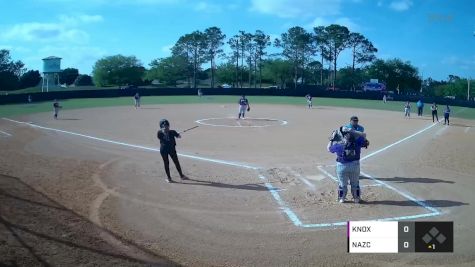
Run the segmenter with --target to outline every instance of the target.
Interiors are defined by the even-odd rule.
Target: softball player
[[[177,153],[175,148],[176,144],[175,138],[181,138],[180,134],[174,130],[170,130],[170,124],[168,120],[162,119],[159,124],[160,128],[157,134],[157,137],[160,141],[160,153],[162,157],[164,164],[165,171],[167,176],[167,182],[171,183],[172,181],[170,174],[169,165],[169,160],[168,156],[170,156],[172,159],[182,180],[186,180],[186,176],[183,173],[179,162]]]
[[[449,120],[449,118],[451,110],[449,106],[450,105],[446,105],[446,107],[444,111],[444,126],[445,124],[450,125]]]
[[[339,185],[338,188],[338,201],[341,203],[345,202],[347,191],[348,181],[350,182],[352,195],[355,203],[360,203],[361,193],[359,184],[360,166],[360,156],[362,147],[368,147],[369,142],[366,138],[366,134],[346,127],[340,127],[339,130],[334,131],[327,146],[327,150],[332,153],[336,153],[337,157],[336,171]]]
[[[63,108],[61,107],[63,106],[60,106],[58,101],[55,99],[53,104],[54,118],[55,119],[57,119],[59,111],[59,109]]]
[[[136,93],[134,96],[134,105],[136,109],[140,107],[140,97],[139,93]]]
[[[435,101],[431,107],[432,115],[433,122],[435,122],[434,117],[436,118],[436,119],[438,123],[438,116],[437,112],[438,108],[437,103],[436,105]]]
[[[245,113],[246,111],[250,111],[250,107],[248,99],[244,96],[246,95],[242,95],[238,102],[239,104],[239,112],[238,119],[242,118],[240,117],[242,116],[243,120],[245,117]]]
[[[308,93],[305,97],[307,101],[308,108],[311,109],[313,107],[312,102],[312,96],[309,94]]]
[[[410,114],[411,106],[408,100],[404,106],[405,116],[405,118],[410,118]]]

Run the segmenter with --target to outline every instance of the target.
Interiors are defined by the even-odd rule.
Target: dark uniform
[[[176,144],[175,138],[180,136],[180,134],[174,130],[165,131],[162,126],[161,122],[160,125],[162,129],[157,132],[157,137],[160,141],[160,153],[164,162],[165,171],[167,176],[167,181],[171,183],[171,179],[169,167],[169,160],[168,156],[170,156],[174,163],[181,178],[184,179],[185,177],[182,172],[177,153],[175,148]]]

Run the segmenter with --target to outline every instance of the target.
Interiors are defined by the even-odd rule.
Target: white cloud
[[[342,0],[251,0],[251,6],[250,10],[256,12],[271,15],[273,15],[284,18],[291,18],[302,17],[336,15],[340,13],[341,5]]]
[[[347,27],[350,31],[357,32],[361,30],[361,27],[356,23],[354,21],[347,17],[343,17],[336,19],[335,24],[338,24]]]
[[[351,19],[347,17],[341,17],[333,19],[329,19],[322,17],[316,17],[311,23],[306,26],[306,28],[311,29],[318,26],[327,26],[333,24],[338,24],[346,27],[351,31],[356,32],[361,30],[361,27],[355,22]]]
[[[175,45],[173,44],[168,44],[170,45],[166,45],[161,48],[161,52],[166,56],[172,55],[171,54],[171,48]]]
[[[24,23],[15,25],[9,29],[6,30],[1,36],[6,40],[17,40],[29,42],[33,42],[37,41],[42,42],[66,42],[83,43],[88,42],[89,36],[86,32],[78,29],[70,29],[61,24],[57,23],[43,23],[34,22],[30,23]]]
[[[105,5],[152,5],[173,4],[184,3],[189,0],[117,0],[113,1],[109,0],[83,0],[79,3],[82,5],[96,6]],[[35,0],[41,3],[47,2],[51,3],[66,4],[77,3],[77,0]]]
[[[16,24],[5,30],[0,36],[1,37],[6,40],[16,40],[28,42],[42,42],[46,43],[51,42],[81,43],[83,44],[89,42],[89,34],[79,27],[85,24],[103,21],[103,17],[99,15],[93,15],[81,14],[79,15],[60,15],[58,18],[58,22],[47,23],[39,22],[32,22]]]
[[[413,4],[414,3],[410,0],[398,0],[396,1],[392,1],[390,5],[388,6],[392,9],[396,11],[404,11],[409,9]]]
[[[218,13],[222,11],[222,10],[221,6],[205,2],[199,2],[199,3],[195,5],[194,9],[196,10],[194,11],[209,13]]]
[[[59,20],[63,23],[71,26],[75,26],[83,24],[101,22],[105,19],[100,15],[94,15],[80,14],[78,15],[61,15],[59,16]]]

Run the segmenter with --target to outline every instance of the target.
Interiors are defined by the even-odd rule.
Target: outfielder
[[[140,107],[140,96],[138,92],[134,95],[134,105],[136,109]]]
[[[308,108],[311,109],[313,107],[312,102],[312,96],[309,94],[308,93],[305,97],[307,101]]]
[[[346,127],[341,127],[337,130],[333,131],[326,149],[332,153],[336,153],[337,157],[336,171],[339,183],[338,190],[338,201],[341,203],[345,202],[347,191],[348,181],[350,182],[352,195],[355,203],[360,203],[361,193],[359,184],[360,166],[360,161],[361,148],[363,147],[368,148],[369,142],[366,138],[366,134]]]
[[[53,104],[54,118],[55,119],[57,119],[59,111],[59,109],[63,108],[61,107],[63,106],[60,106],[58,101],[55,99]]]
[[[175,147],[176,147],[176,143],[175,138],[181,138],[180,134],[174,130],[170,130],[170,124],[168,120],[162,119],[159,124],[160,129],[157,133],[157,137],[160,141],[160,153],[162,157],[164,164],[165,171],[167,176],[167,182],[171,183],[172,181],[170,174],[169,165],[169,160],[168,156],[170,156],[172,159],[182,180],[186,179],[186,177],[183,173],[180,165]]]
[[[246,95],[242,95],[240,99],[239,100],[239,112],[238,119],[240,119],[242,115],[243,120],[245,117],[245,112],[248,111],[248,112],[250,111],[250,107],[248,99],[244,96]]]

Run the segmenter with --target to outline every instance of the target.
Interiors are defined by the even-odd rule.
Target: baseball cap
[[[352,116],[350,119],[350,121],[358,121],[358,117],[356,116]]]

